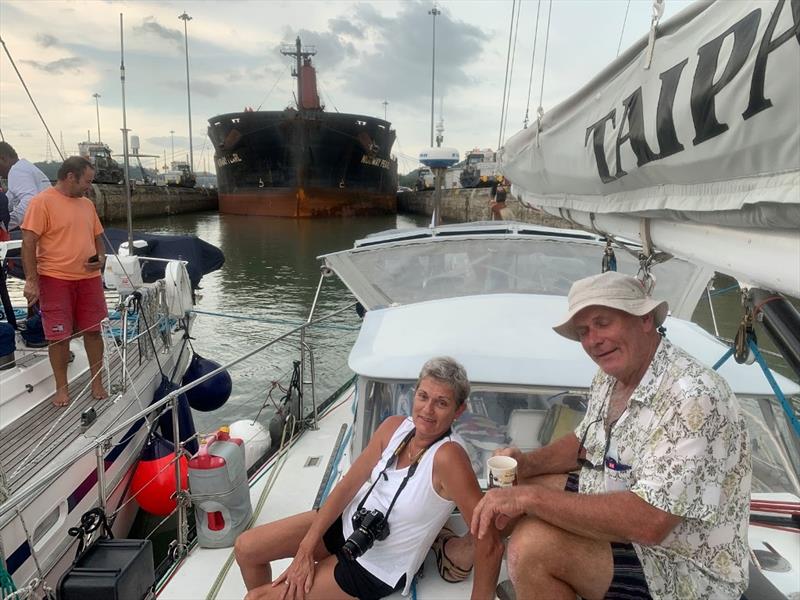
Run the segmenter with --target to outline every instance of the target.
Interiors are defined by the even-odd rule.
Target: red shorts
[[[56,341],[64,339],[77,332],[96,332],[100,330],[101,321],[108,317],[108,310],[102,287],[102,277],[95,277],[78,280],[65,280],[43,275],[39,277],[39,297],[44,333],[47,341]]]

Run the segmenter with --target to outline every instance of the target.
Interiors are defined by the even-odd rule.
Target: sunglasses
[[[603,453],[603,460],[597,465],[581,455],[582,450],[585,454],[586,449],[584,445],[590,428],[599,422],[603,421],[603,417],[599,417],[588,424],[580,440],[576,461],[578,466],[583,469],[585,468],[596,471],[602,471],[607,467],[615,471],[626,471],[631,469],[630,465],[625,465],[613,458],[608,457],[609,450],[612,437],[611,435],[617,419],[610,424]]]

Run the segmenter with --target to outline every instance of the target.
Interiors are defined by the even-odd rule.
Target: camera
[[[390,533],[388,524],[382,512],[376,509],[370,510],[363,507],[352,516],[353,532],[348,538],[342,548],[342,552],[348,560],[354,560],[370,549],[376,540],[381,541],[385,540]]]

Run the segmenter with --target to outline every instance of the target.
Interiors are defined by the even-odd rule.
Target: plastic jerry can
[[[231,547],[239,534],[245,530],[252,516],[252,509],[245,463],[244,441],[239,438],[230,438],[227,427],[223,427],[212,436],[206,438],[197,455],[190,460],[188,472],[190,493],[195,509],[195,513],[198,543],[202,547],[210,548]]]

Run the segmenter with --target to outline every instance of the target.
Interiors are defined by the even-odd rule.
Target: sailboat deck
[[[107,400],[96,400],[91,395],[90,374],[87,370],[69,382],[70,404],[67,408],[52,405],[53,392],[22,416],[0,430],[0,464],[7,478],[7,484],[11,492],[18,490],[28,481],[40,472],[41,468],[66,449],[82,435],[81,416],[84,411],[94,407],[98,419],[114,405],[115,394],[111,394]],[[128,358],[129,374],[133,379],[148,363],[141,361],[138,343],[129,344]],[[112,382],[120,380],[122,367],[121,357],[112,356],[108,371],[102,371],[107,390]],[[42,354],[37,353],[24,362],[30,365],[35,362],[48,360],[45,349]]]
[[[328,475],[326,465],[332,465],[332,482],[328,489],[340,479],[350,462],[349,435],[340,436],[344,425],[352,427],[353,388],[341,394],[339,402],[319,420],[319,430],[307,432],[296,441],[284,458],[278,455],[264,471],[254,477],[251,483],[251,503],[257,508],[263,492],[266,496],[262,509],[257,514],[253,527],[314,508],[315,496]],[[216,596],[219,600],[239,600],[247,593],[238,568],[235,563],[227,565],[226,561],[232,557],[233,548],[210,549],[195,547],[184,561],[176,569],[158,595],[161,600],[176,600],[205,597],[216,582],[219,586]],[[472,575],[463,582],[456,584],[447,583],[438,575],[434,555],[430,551],[424,564],[423,575],[416,583],[417,594],[427,599],[446,600],[469,597],[472,584]],[[461,516],[454,513],[448,524],[455,532],[464,533],[467,528]],[[272,562],[273,573],[278,574],[290,565],[291,558]],[[504,564],[500,576],[500,582],[508,578]],[[398,600],[406,598],[398,592],[389,597]]]

